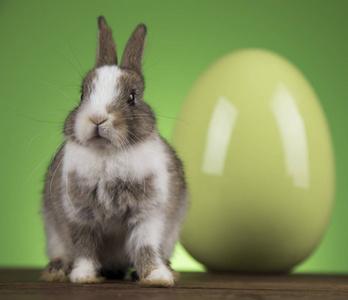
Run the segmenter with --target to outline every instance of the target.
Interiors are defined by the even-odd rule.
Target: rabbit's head
[[[98,43],[95,68],[87,74],[83,81],[82,86],[81,102],[69,115],[66,121],[64,131],[66,138],[87,147],[95,147],[103,149],[116,148],[124,149],[128,146],[145,140],[153,136],[156,131],[156,121],[152,109],[143,101],[144,79],[142,72],[142,60],[145,46],[146,34],[146,26],[140,23],[132,34],[126,46],[120,65],[117,64],[116,48],[111,31],[103,17],[98,17]]]

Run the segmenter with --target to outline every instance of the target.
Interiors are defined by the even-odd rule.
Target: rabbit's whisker
[[[78,64],[79,65],[82,72],[82,75],[79,71],[79,73],[81,76],[82,78],[83,76],[83,74],[87,72],[84,71],[84,69],[81,64],[72,46],[70,39],[67,37],[68,42],[71,50]]]
[[[67,98],[73,102],[76,106],[78,105],[74,100],[58,87],[48,82],[41,80],[39,81],[45,84],[54,89],[55,89]]]
[[[18,114],[21,116],[27,119],[37,122],[46,123],[59,124],[63,124],[63,122],[61,121],[49,121],[37,119],[27,116],[23,114]]]
[[[16,112],[10,113],[7,115],[16,115],[25,113],[34,112],[43,112],[53,114],[61,115],[65,115],[71,111],[65,110],[58,110],[40,109],[31,109],[29,110],[18,111]]]
[[[58,126],[54,126],[44,131],[39,133],[30,139],[26,148],[26,152],[25,153],[27,154],[29,148],[33,141],[40,136],[54,129],[57,129]]]
[[[64,141],[58,145],[54,150],[49,153],[44,158],[37,166],[27,179],[23,184],[24,186],[27,183],[37,170],[50,155],[51,157],[52,152],[54,152]]]

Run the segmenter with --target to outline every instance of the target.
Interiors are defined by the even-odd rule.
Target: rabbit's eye
[[[130,105],[135,105],[135,91],[132,91],[129,95],[129,97],[127,103]]]

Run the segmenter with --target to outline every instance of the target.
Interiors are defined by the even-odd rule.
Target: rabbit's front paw
[[[140,285],[147,287],[170,287],[174,286],[174,279],[171,271],[164,265],[160,265],[159,267],[153,270],[152,270],[150,274],[144,278],[140,280]]]
[[[74,267],[70,275],[70,281],[74,283],[99,283],[104,281],[105,280],[103,277],[99,277],[98,278],[96,269],[92,261],[91,261],[87,259],[79,259],[74,265]]]
[[[71,263],[66,260],[60,258],[56,258],[51,261],[50,262],[46,267],[41,277],[42,281],[55,281],[62,282],[69,281],[69,274],[71,270]]]

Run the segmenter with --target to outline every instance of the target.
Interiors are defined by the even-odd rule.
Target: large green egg
[[[258,272],[277,272],[287,271],[307,257],[319,243],[328,224],[334,198],[334,167],[332,147],[327,123],[319,102],[309,83],[297,68],[285,59],[271,52],[254,49],[248,49],[232,53],[216,61],[200,76],[187,96],[174,131],[173,143],[184,163],[191,196],[191,205],[182,232],[182,243],[191,255],[211,270]]]

